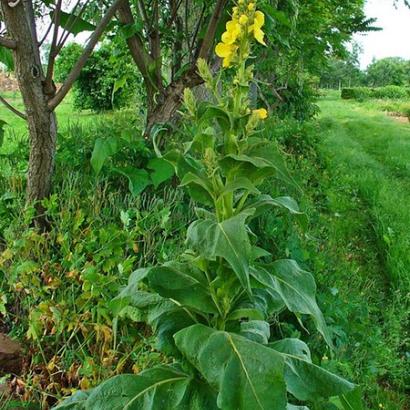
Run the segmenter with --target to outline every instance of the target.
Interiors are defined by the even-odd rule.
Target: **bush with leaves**
[[[125,46],[122,42],[107,41],[97,50],[93,53],[80,75],[73,88],[74,100],[74,107],[80,110],[84,110],[89,109],[97,112],[130,106],[139,88],[138,74],[130,56]],[[76,43],[72,43],[64,49],[56,62],[56,79],[61,82],[65,80],[74,63],[82,51],[82,46]]]
[[[207,409],[241,410],[264,409],[275,410],[300,409],[303,402],[327,403],[330,397],[339,396],[331,402],[338,408],[361,409],[356,386],[313,364],[308,346],[299,339],[279,339],[272,336],[273,316],[286,309],[302,320],[302,315],[310,316],[328,344],[332,346],[332,340],[315,299],[316,286],[311,274],[302,270],[294,260],[274,260],[271,254],[258,246],[258,238],[251,232],[250,221],[270,209],[278,207],[296,214],[300,213],[294,200],[289,197],[274,198],[262,194],[257,188],[270,176],[286,184],[292,184],[276,144],[260,136],[260,128],[268,112],[264,109],[250,110],[249,105],[249,85],[253,78],[253,66],[248,64],[253,39],[264,45],[264,13],[255,10],[255,2],[241,0],[233,10],[233,16],[215,51],[223,60],[223,67],[233,71],[232,81],[222,84],[214,78],[204,61],[199,61],[199,71],[213,97],[213,101],[198,103],[190,91],[185,91],[185,130],[190,138],[182,150],[176,147],[163,156],[174,166],[181,183],[196,203],[197,220],[190,225],[187,232],[187,250],[175,260],[163,265],[140,269],[132,274],[128,285],[114,301],[118,314],[131,306],[139,312],[140,318],[152,326],[157,339],[157,348],[170,358],[169,363],[147,370],[137,375],[120,375],[87,392],[80,392],[58,407],[74,409]]]

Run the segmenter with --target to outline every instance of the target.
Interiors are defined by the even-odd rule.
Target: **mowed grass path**
[[[403,123],[379,111],[367,109],[359,103],[329,97],[319,102],[322,111],[320,121],[323,139],[321,146],[329,161],[329,165],[335,168],[343,184],[347,184],[358,191],[362,199],[366,201],[367,211],[371,217],[379,247],[386,265],[385,275],[395,287],[404,287],[410,290],[410,123]]]
[[[332,94],[319,101],[320,109],[319,126],[320,138],[316,148],[322,163],[321,184],[325,198],[321,212],[321,224],[325,227],[326,237],[323,265],[329,267],[318,281],[323,286],[338,288],[339,299],[327,303],[327,316],[333,316],[346,332],[348,340],[337,353],[341,362],[348,363],[355,381],[364,387],[368,409],[381,408],[391,410],[409,409],[410,365],[410,139],[410,125],[389,117],[383,112],[371,109],[358,102],[344,101]]]

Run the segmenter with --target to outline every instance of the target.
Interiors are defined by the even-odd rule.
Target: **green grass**
[[[112,117],[114,113],[110,112],[102,114],[97,114],[88,110],[84,111],[76,111],[73,107],[72,94],[68,94],[62,103],[56,109],[59,131],[63,130],[74,124],[87,126],[88,123],[95,123],[96,119],[102,119]],[[4,145],[0,148],[0,152],[4,154],[9,153],[15,149],[16,142],[27,139],[28,130],[26,121],[17,116],[2,104],[0,102],[0,119],[8,124],[4,127],[5,133]],[[19,92],[3,92],[2,95],[11,105],[24,113],[24,106]]]
[[[306,193],[304,204],[311,217],[312,231],[308,233],[311,240],[304,244],[303,256],[306,264],[315,271],[320,288],[320,300],[329,324],[337,336],[337,348],[334,358],[328,364],[330,369],[336,369],[362,386],[369,409],[382,408],[391,410],[408,409],[410,376],[409,314],[410,270],[410,125],[385,116],[377,109],[358,102],[342,101],[333,93],[319,101],[321,113],[312,152],[306,155],[306,151],[296,159],[296,166]]]

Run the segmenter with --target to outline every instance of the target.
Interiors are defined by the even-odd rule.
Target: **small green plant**
[[[257,189],[269,176],[286,183],[292,183],[276,144],[260,136],[260,128],[268,113],[264,108],[251,110],[248,97],[249,85],[253,78],[253,66],[247,64],[253,39],[264,45],[264,14],[256,10],[255,2],[240,0],[215,51],[222,58],[224,68],[232,68],[232,77],[223,84],[213,76],[204,61],[199,62],[199,71],[213,97],[213,101],[198,103],[190,90],[185,91],[186,129],[190,137],[183,150],[175,148],[163,157],[173,164],[182,186],[186,187],[191,197],[200,207],[196,208],[197,220],[190,225],[187,232],[187,250],[177,259],[162,265],[138,270],[131,275],[128,285],[113,302],[113,308],[119,313],[133,308],[135,316],[151,325],[157,338],[157,349],[170,358],[168,363],[144,371],[137,375],[120,375],[87,392],[80,392],[61,404],[57,409],[204,409],[244,410],[263,409],[276,410],[299,409],[302,402],[327,403],[329,398],[339,396],[331,401],[336,408],[361,409],[356,386],[313,364],[308,346],[299,339],[282,339],[274,325],[273,316],[286,309],[293,312],[302,324],[302,315],[310,316],[328,344],[332,346],[332,340],[315,299],[316,286],[311,274],[302,270],[294,260],[274,260],[271,254],[258,246],[258,239],[251,231],[249,222],[272,207],[283,208],[295,214],[299,213],[297,205],[290,197],[273,198],[263,194]]]

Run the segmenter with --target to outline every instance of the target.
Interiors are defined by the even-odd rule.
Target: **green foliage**
[[[63,48],[59,54],[55,64],[55,71],[54,78],[57,83],[63,83],[66,79],[71,70],[83,51],[83,48],[80,44],[72,42],[67,45]]]
[[[33,226],[34,208],[24,206],[24,178],[28,156],[26,139],[7,133],[2,151],[0,213],[0,321],[3,331],[20,340],[27,349],[26,360],[27,371],[20,376],[26,385],[16,393],[34,401],[51,404],[55,402],[51,396],[62,397],[71,393],[71,389],[86,388],[99,383],[103,379],[125,371],[139,371],[147,366],[161,362],[161,355],[148,347],[150,336],[142,326],[127,328],[130,318],[136,319],[134,310],[124,310],[119,317],[113,309],[112,300],[126,283],[135,266],[168,261],[173,253],[177,252],[183,241],[179,233],[192,218],[192,212],[181,193],[177,193],[170,187],[152,188],[146,193],[134,198],[128,194],[128,185],[115,175],[101,173],[97,179],[89,163],[95,141],[108,133],[119,140],[127,136],[134,141],[133,148],[124,148],[116,160],[118,166],[147,164],[152,160],[152,180],[158,184],[164,177],[164,172],[136,131],[136,119],[129,113],[120,112],[108,117],[93,118],[93,122],[75,123],[61,129],[54,182],[55,193],[43,204],[46,216],[53,224],[48,233],[42,233]]]
[[[159,158],[151,158],[146,164],[146,169],[140,169],[129,166],[120,168],[116,167],[111,167],[111,173],[116,173],[125,176],[129,182],[129,190],[133,196],[137,196],[151,184],[156,188],[164,182],[170,179],[174,174],[173,168],[166,160]],[[109,138],[99,138],[96,140],[91,158],[91,165],[96,175],[99,175],[106,161],[125,149],[133,150],[135,147],[135,140],[115,137]]]
[[[360,50],[357,44],[354,44],[352,52],[349,52],[345,58],[334,58],[330,59],[326,67],[320,72],[320,84],[322,88],[328,88],[337,89],[348,86],[351,87],[356,87],[364,84],[365,78],[365,73],[360,70],[359,58]]]
[[[81,110],[105,111],[115,108],[120,108],[129,106],[135,98],[139,85],[138,75],[135,67],[123,41],[115,41],[104,42],[90,57],[73,87],[74,99],[74,108]],[[75,43],[71,43],[63,49],[56,61],[56,81],[63,82],[80,55],[83,49],[81,45]]]
[[[407,202],[407,159],[406,149],[409,132],[408,126],[386,116],[372,103],[343,102],[335,92],[318,101],[322,112],[318,123],[301,124],[289,119],[272,127],[272,137],[280,141],[291,156],[298,182],[305,192],[303,208],[307,210],[311,224],[302,237],[298,235],[297,227],[287,224],[278,225],[276,217],[265,215],[256,231],[264,248],[276,248],[279,257],[293,257],[302,266],[313,266],[319,285],[319,300],[334,337],[335,351],[333,356],[321,354],[322,344],[313,333],[308,340],[312,355],[320,360],[321,366],[361,384],[367,409],[383,408],[389,410],[405,408],[408,398],[406,391],[409,382],[405,352],[409,350],[408,318],[409,314],[408,273],[404,267],[408,265]],[[294,337],[296,330],[295,324],[282,327],[286,337]],[[283,324],[288,318],[284,317],[277,319]]]
[[[7,71],[11,72],[14,71],[14,62],[13,57],[12,50],[3,46],[0,46],[0,63],[4,64],[5,68],[6,66]]]
[[[368,67],[366,71],[366,81],[369,86],[374,87],[382,87],[390,85],[402,86],[409,85],[410,62],[398,57],[391,57],[373,61]]]
[[[389,85],[384,87],[372,88],[364,87],[346,88],[342,89],[341,96],[344,99],[353,99],[361,101],[371,98],[378,99],[395,99],[408,98],[410,95],[410,89],[408,88],[393,85]]]
[[[345,46],[351,41],[352,33],[359,32],[368,32],[376,29],[373,25],[375,20],[366,18],[364,12],[362,0],[357,0],[346,2],[330,1],[326,0],[311,2],[281,0],[276,2],[260,1],[261,7],[266,12],[266,33],[271,47],[263,51],[260,58],[255,62],[256,68],[256,76],[262,101],[268,101],[274,112],[278,113],[280,117],[293,116],[299,120],[307,120],[319,113],[315,104],[320,77],[329,70],[329,64],[336,60],[348,61],[343,70],[356,75],[358,70],[357,57],[357,51],[350,54]]]

